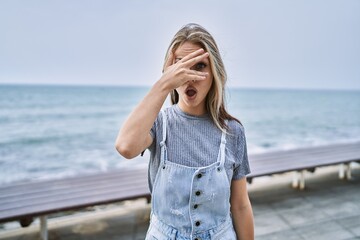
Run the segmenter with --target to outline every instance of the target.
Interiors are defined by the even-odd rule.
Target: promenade
[[[338,180],[338,166],[326,167],[317,169],[315,173],[306,173],[306,189],[302,191],[290,188],[292,174],[285,174],[268,177],[256,178],[249,188],[249,193],[253,208],[255,220],[255,239],[262,240],[281,239],[285,240],[308,239],[320,240],[325,239],[337,240],[346,239],[360,239],[360,164],[353,164],[352,180]],[[95,211],[85,211],[71,216],[54,218],[49,220],[49,240],[55,240],[64,239],[68,240],[83,239],[90,240],[94,239],[119,240],[143,240],[148,226],[150,207],[143,199],[134,201],[127,201],[120,204],[97,207]],[[0,230],[0,240],[39,240],[38,222],[34,222],[29,228],[18,228],[16,223],[10,223],[7,230]]]

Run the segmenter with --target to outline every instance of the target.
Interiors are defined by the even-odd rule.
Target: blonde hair
[[[189,42],[200,45],[205,51],[209,53],[209,60],[213,75],[213,82],[206,98],[206,108],[216,126],[223,131],[228,130],[228,126],[226,125],[225,120],[234,120],[242,124],[239,120],[229,114],[226,110],[224,102],[225,100],[225,94],[224,89],[227,78],[227,74],[216,43],[214,39],[208,31],[198,24],[191,23],[184,26],[176,33],[171,42],[165,57],[165,64],[167,61],[171,52],[174,53],[179,46],[185,42]],[[174,104],[178,103],[179,99],[179,95],[174,88],[171,92],[171,103]]]

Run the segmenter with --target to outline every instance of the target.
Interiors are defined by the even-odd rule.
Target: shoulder
[[[172,106],[168,107],[166,107],[160,110],[156,118],[154,123],[153,128],[154,131],[158,131],[162,129],[164,124],[170,120],[170,121],[175,118],[175,114],[174,107]]]
[[[157,122],[162,123],[164,117],[168,119],[169,118],[171,118],[174,114],[174,105],[166,107],[165,107],[160,110],[157,116],[156,121],[159,121]]]
[[[245,134],[245,130],[243,125],[235,120],[228,120],[228,126],[229,130],[228,131],[230,135],[240,136]]]
[[[242,149],[246,141],[245,133],[245,129],[243,125],[235,120],[229,120],[228,123],[228,128],[227,141],[228,139],[230,150],[231,148],[233,152],[238,152],[240,148],[241,149]]]
[[[165,114],[165,117],[168,118],[173,118],[176,113],[175,105],[171,105],[171,106],[164,107],[159,113],[159,116],[162,120],[163,115],[164,116],[163,114]]]

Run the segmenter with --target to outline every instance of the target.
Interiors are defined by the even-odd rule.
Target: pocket
[[[230,226],[226,228],[215,234],[212,239],[217,240],[237,240],[236,233],[232,225],[228,225]]]
[[[146,235],[146,236],[145,240],[171,240],[171,238],[160,231],[155,227],[157,226],[150,225],[150,226]]]

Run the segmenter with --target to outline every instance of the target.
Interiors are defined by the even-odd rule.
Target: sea
[[[149,156],[147,150],[143,157],[138,157],[132,160],[126,160],[118,154],[114,147],[115,139],[122,124],[131,111],[149,91],[150,87],[96,86],[28,85],[11,85],[1,84],[0,89],[0,185],[16,182],[69,177],[81,174],[110,171],[116,169],[148,166]],[[263,152],[313,146],[360,141],[360,90],[313,90],[229,88],[226,92],[226,102],[229,112],[241,121],[244,127],[249,155]],[[163,107],[171,106],[168,99]]]

